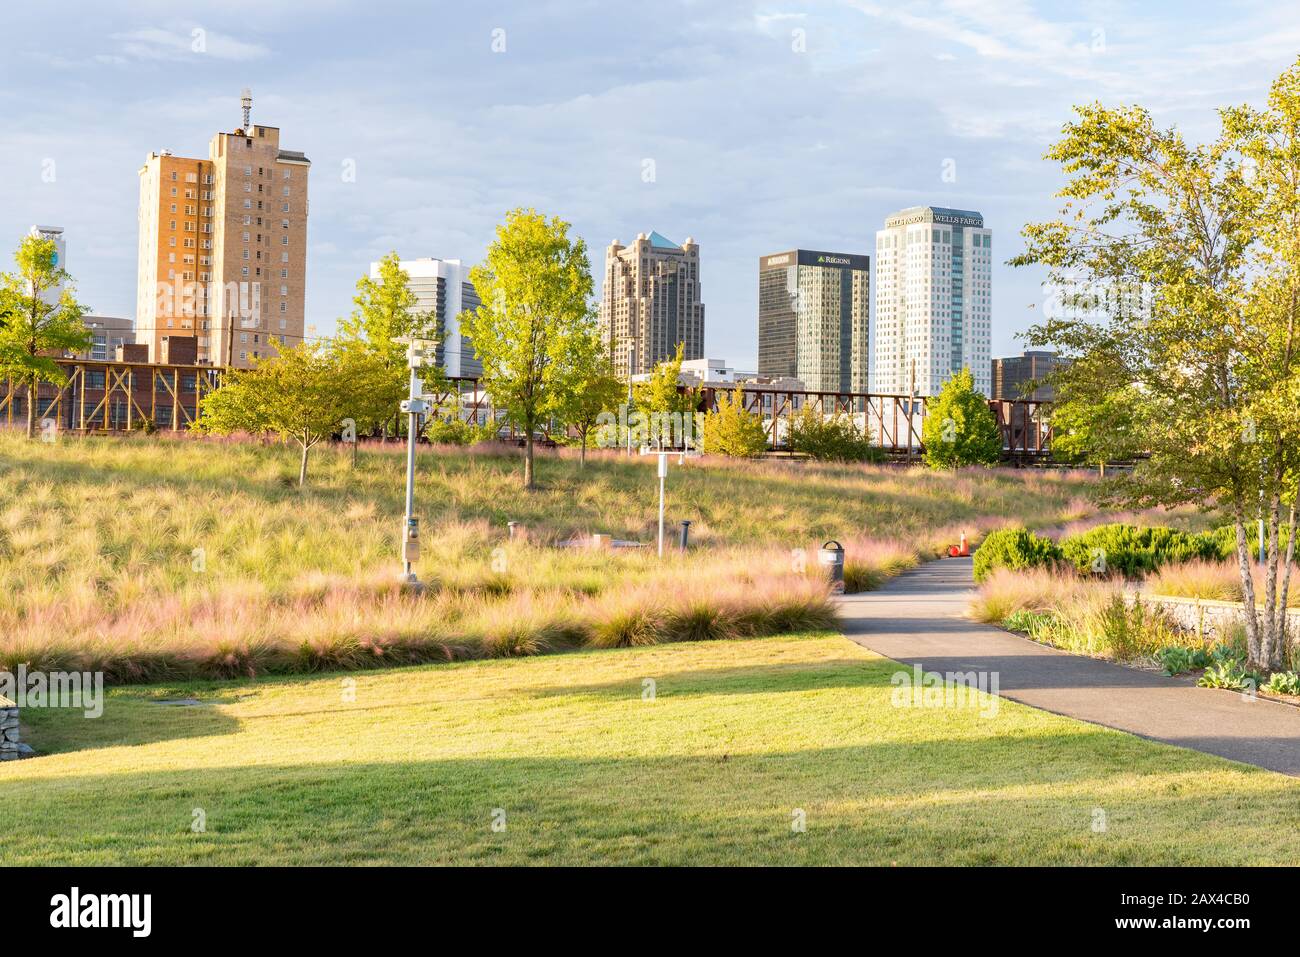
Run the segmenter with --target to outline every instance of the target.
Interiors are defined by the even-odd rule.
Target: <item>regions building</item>
[[[992,398],[998,400],[1028,399],[1034,401],[1051,401],[1055,398],[1053,385],[1047,384],[1039,385],[1026,394],[1025,387],[1028,383],[1043,379],[1065,363],[1055,352],[1047,350],[1025,350],[1021,356],[1006,357],[993,359],[991,368]]]
[[[799,379],[810,392],[867,392],[870,355],[869,340],[869,256],[798,249],[762,257],[759,261],[758,372],[763,377]]]
[[[704,358],[704,306],[700,299],[699,247],[690,237],[680,246],[656,232],[639,234],[632,244],[625,246],[616,240],[607,249],[599,319],[602,338],[609,349],[616,373],[621,377],[646,373],[660,362],[673,357],[680,342],[685,360]]]
[[[425,257],[400,262],[400,266],[408,277],[407,285],[417,298],[416,311],[433,314],[440,339],[437,346],[435,363],[448,376],[480,377],[483,371],[468,336],[462,334],[459,318],[461,312],[476,308],[482,303],[469,279],[469,268],[459,260],[443,260]],[[380,263],[374,261],[370,268],[371,279],[380,279]]]
[[[876,238],[876,266],[870,379],[871,391],[888,394],[929,396],[937,394],[945,381],[963,368],[971,369],[976,389],[986,396],[991,396],[991,233],[979,212],[932,207],[911,207],[890,216]]]
[[[192,354],[200,364],[243,367],[274,352],[277,344],[297,345],[304,337],[306,246],[309,160],[301,152],[282,149],[278,127],[250,123],[251,97],[244,91],[242,125],[231,132],[219,132],[210,140],[208,158],[180,157],[167,150],[150,153],[140,171],[139,236],[136,329],[139,342],[149,343],[151,360],[164,361],[164,339],[171,359]]]

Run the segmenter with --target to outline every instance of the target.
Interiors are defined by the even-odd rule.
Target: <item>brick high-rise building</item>
[[[199,364],[242,367],[273,353],[278,342],[296,346],[304,336],[306,244],[309,160],[302,153],[281,149],[279,128],[250,123],[251,98],[244,92],[244,124],[232,132],[218,132],[210,141],[208,159],[184,158],[165,151],[150,153],[140,171],[139,240],[136,329],[138,342],[149,343],[151,361],[160,361],[162,340],[168,337],[195,337]]]
[[[601,334],[611,353],[616,374],[622,377],[650,372],[657,363],[672,358],[681,342],[685,359],[704,358],[704,306],[700,299],[699,248],[690,237],[680,247],[657,232],[639,234],[634,242],[626,247],[616,240],[607,248],[600,317]]]

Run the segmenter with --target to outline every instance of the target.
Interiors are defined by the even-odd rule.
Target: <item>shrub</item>
[[[1060,559],[1059,549],[1051,540],[1038,536],[1022,527],[1010,527],[994,531],[987,536],[976,550],[973,563],[975,582],[983,582],[995,568],[1023,569],[1049,565]]]
[[[1241,663],[1225,661],[1211,664],[1197,681],[1198,686],[1231,690],[1254,690],[1260,686],[1259,676],[1245,669]]]
[[[1218,554],[1215,557],[1226,560],[1236,558],[1236,530],[1235,525],[1225,525],[1205,533],[1205,536],[1213,542]],[[1284,554],[1290,539],[1290,526],[1284,523],[1279,528],[1279,551]],[[1258,531],[1252,526],[1247,527],[1247,539],[1253,554],[1257,554],[1258,548]]]
[[[1137,577],[1154,571],[1165,564],[1217,557],[1219,547],[1210,535],[1194,535],[1179,530],[1161,527],[1142,527],[1109,523],[1066,538],[1060,544],[1061,555],[1081,573],[1118,574],[1128,577]]]
[[[767,434],[760,415],[744,409],[742,391],[738,388],[732,393],[719,393],[717,411],[709,414],[704,418],[703,437],[703,450],[707,453],[735,457],[752,458],[761,456],[767,451]]]
[[[999,461],[1002,451],[1002,433],[985,397],[975,390],[970,369],[963,369],[944,384],[938,397],[927,406],[922,432],[925,462],[932,468],[954,469],[965,465],[992,465]]]
[[[789,423],[788,442],[791,451],[802,453],[817,461],[851,462],[880,461],[884,458],[884,451],[873,446],[849,414],[835,413],[827,416],[807,402]]]
[[[1274,694],[1294,696],[1300,696],[1300,675],[1293,671],[1287,672],[1276,672],[1271,675],[1268,682],[1264,686],[1264,690]]]
[[[1206,649],[1175,645],[1163,648],[1158,651],[1155,656],[1157,660],[1163,667],[1164,672],[1168,677],[1207,667],[1210,663],[1211,657]]]
[[[479,427],[458,418],[436,418],[426,424],[424,433],[430,443],[442,445],[456,445],[465,446],[484,441],[492,437],[494,430],[491,426]]]

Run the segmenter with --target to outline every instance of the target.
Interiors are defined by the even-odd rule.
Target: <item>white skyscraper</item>
[[[469,279],[470,267],[457,260],[442,260],[434,258],[419,258],[399,262],[408,277],[408,287],[417,297],[416,311],[434,313],[442,338],[437,348],[436,363],[450,377],[477,377],[482,375],[482,367],[475,354],[471,342],[461,331],[459,316],[462,311],[476,308],[482,304]],[[380,262],[371,263],[371,279],[380,279]]]
[[[66,269],[66,246],[63,227],[32,225],[29,231],[30,236],[51,240],[55,243],[56,251],[55,266]],[[63,283],[51,289],[41,298],[52,304],[57,303],[63,292]]]
[[[979,212],[932,207],[911,207],[888,217],[876,240],[876,272],[873,282],[875,308],[871,335],[870,392],[908,395],[914,381],[917,396],[937,395],[944,382],[965,366],[971,370],[976,388],[986,396],[991,394],[991,237]]]

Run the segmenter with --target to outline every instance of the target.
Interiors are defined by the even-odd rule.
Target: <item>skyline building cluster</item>
[[[137,306],[133,330],[111,317],[101,317],[93,358],[114,359],[118,346],[139,342],[152,362],[247,367],[284,345],[304,340],[309,160],[303,153],[282,148],[279,127],[251,123],[251,95],[244,90],[242,126],[213,135],[206,159],[178,156],[167,150],[151,152],[140,170]],[[971,369],[976,389],[991,398],[1006,397],[1007,385],[1020,379],[1012,359],[994,361],[992,357],[992,235],[979,211],[915,205],[890,215],[875,236],[874,255],[796,248],[759,257],[756,335],[758,381],[800,384],[809,392],[933,396],[961,368]],[[682,349],[684,361],[723,368],[726,359],[706,359],[700,247],[690,236],[681,245],[652,229],[625,245],[616,239],[606,249],[598,313],[598,329],[619,377],[643,376]],[[482,373],[471,342],[461,334],[459,315],[480,304],[463,260],[417,257],[400,261],[420,310],[434,313],[441,338],[436,359],[449,376],[474,377]],[[61,227],[34,226],[31,233],[56,240],[60,264],[66,264],[66,244]]]

